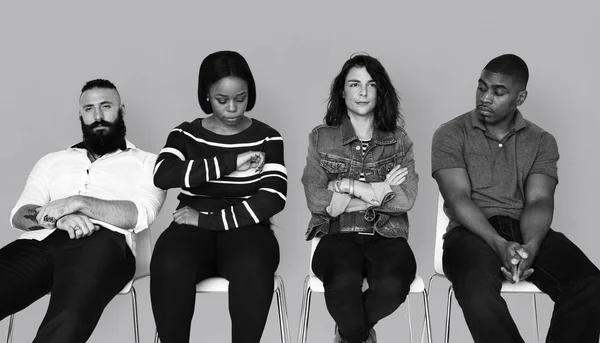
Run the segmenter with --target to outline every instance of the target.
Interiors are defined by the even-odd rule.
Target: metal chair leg
[[[435,274],[430,277],[426,291],[427,300],[427,304],[429,304],[430,290],[432,286],[433,281],[437,276],[438,278],[438,274]],[[425,337],[426,327],[426,322],[427,318],[426,317],[423,323],[422,332],[422,333],[420,342],[423,343]],[[431,331],[429,328],[429,343],[432,343],[431,338]]]
[[[532,294],[533,310],[533,316],[535,327],[534,337],[538,343],[540,342],[539,332],[538,317],[537,312],[538,314],[537,307],[536,294],[534,293]]]
[[[279,276],[277,276],[278,288],[277,286],[276,293],[280,325],[280,329],[281,339],[282,343],[291,343],[291,338],[289,328],[288,316],[286,300],[284,285],[282,278]]]
[[[140,343],[139,332],[138,310],[137,303],[136,289],[132,286],[130,293],[131,293],[132,304],[133,314],[134,336],[134,342],[136,343]]]
[[[446,319],[445,336],[444,341],[445,343],[449,343],[450,331],[450,324],[451,306],[453,294],[453,290],[452,286],[450,286],[448,292]]]
[[[414,343],[413,331],[412,326],[411,312],[410,299],[410,292],[407,296],[406,300],[407,306],[408,319],[409,329],[409,338],[411,343]]]
[[[157,343],[159,343],[160,342],[157,330],[155,333],[155,335],[154,342]]]
[[[13,338],[14,326],[14,314],[12,314],[11,316],[10,314],[9,322],[7,339],[7,343],[12,343]]]
[[[304,283],[303,295],[301,309],[300,322],[298,336],[298,343],[305,343],[307,338],[309,317],[312,292],[310,288],[310,276],[307,276]]]
[[[429,307],[429,295],[427,290],[423,290],[424,312],[425,310],[425,322],[427,330],[428,343],[433,343],[432,338],[431,323]]]

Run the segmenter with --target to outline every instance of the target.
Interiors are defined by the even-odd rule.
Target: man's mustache
[[[107,121],[103,120],[92,123],[88,126],[90,129],[94,129],[101,126],[110,127],[114,126],[112,125],[114,124]]]

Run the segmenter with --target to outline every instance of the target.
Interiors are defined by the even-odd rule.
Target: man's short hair
[[[84,92],[89,90],[98,88],[103,89],[113,89],[117,91],[118,92],[117,88],[116,87],[111,81],[104,79],[96,79],[86,82],[85,84],[81,90],[81,93],[85,93]]]
[[[511,76],[515,81],[521,82],[525,88],[528,82],[529,74],[527,64],[519,57],[513,54],[504,54],[493,59],[485,66],[484,70],[494,73],[500,74],[507,75]]]

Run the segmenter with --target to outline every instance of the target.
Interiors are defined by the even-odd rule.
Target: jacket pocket
[[[347,174],[350,166],[350,161],[347,159],[338,156],[326,154],[321,154],[320,165],[326,172],[328,174]]]
[[[387,178],[387,174],[396,166],[397,157],[394,155],[376,162],[375,165],[375,169],[379,177],[378,181],[383,181]]]

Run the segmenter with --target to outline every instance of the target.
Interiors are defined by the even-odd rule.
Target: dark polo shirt
[[[432,174],[441,169],[456,168],[466,168],[471,184],[471,198],[487,218],[497,215],[504,215],[519,220],[525,204],[525,182],[530,174],[545,174],[557,179],[557,163],[559,156],[556,140],[552,135],[524,118],[517,109],[513,129],[501,140],[497,140],[487,131],[483,122],[478,118],[475,109],[441,125],[434,134],[432,144]],[[450,219],[448,229],[461,225],[448,212],[446,206],[443,206]]]

